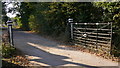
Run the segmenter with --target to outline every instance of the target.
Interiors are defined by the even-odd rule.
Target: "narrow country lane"
[[[67,47],[61,46],[57,43],[53,41],[46,39],[38,35],[31,33],[29,33],[25,31],[14,31],[14,39],[15,47],[19,49],[26,54],[26,55],[30,60],[30,62],[36,64],[34,65],[47,66],[82,66],[86,67],[97,66],[118,66],[118,63],[116,62],[114,62],[101,58],[94,55],[91,55],[91,54],[79,51],[72,50],[65,48]]]

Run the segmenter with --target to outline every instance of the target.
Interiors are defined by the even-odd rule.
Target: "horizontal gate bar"
[[[88,47],[95,47],[95,45],[87,44],[85,45]],[[74,44],[77,45],[83,45],[84,47],[84,44],[78,43]]]
[[[86,44],[96,45],[98,45],[106,47],[110,47],[110,43],[106,44],[100,43],[95,44],[97,43],[95,42],[83,41],[77,40],[75,41],[79,41],[75,43],[82,43],[86,42]],[[90,45],[88,45],[88,46],[89,46]]]
[[[104,48],[105,49],[109,49],[110,47],[109,43],[108,45],[98,44],[97,43],[98,46]],[[87,46],[92,47],[96,47],[96,44],[94,44],[94,45],[90,43],[86,43]],[[81,42],[76,42],[76,45],[85,45]]]
[[[106,44],[110,42],[111,41],[107,41],[97,40],[91,39],[87,39],[87,40],[91,41],[89,40],[96,41],[97,41],[101,43],[106,43]]]
[[[87,38],[86,40],[96,41],[96,37],[95,39]],[[76,40],[81,40],[79,39],[85,40],[85,38],[81,38],[75,37]],[[99,40],[97,41],[104,42],[109,42],[111,40],[107,41],[109,40],[103,40],[105,41],[101,40]]]
[[[75,25],[79,24],[88,25],[86,24],[95,25],[99,25],[100,24],[101,25],[110,24],[109,21],[108,23],[74,23],[72,24],[77,24]]]
[[[89,32],[84,32],[74,31],[74,34],[77,34],[77,32],[79,36],[79,33],[85,33],[90,34],[94,34],[97,35],[95,34],[102,35],[111,35],[108,33],[101,33]]]
[[[109,29],[102,29],[90,28],[78,28],[74,27],[75,29],[80,30],[101,30],[108,31],[112,31]]]
[[[109,45],[107,46],[101,45],[103,46],[99,45],[98,47],[102,48],[106,50],[110,50],[110,46]],[[87,47],[96,47],[96,46],[88,43],[86,43]],[[84,44],[83,44],[79,42],[74,45],[83,45],[84,47]]]
[[[80,34],[72,33],[75,35],[80,36],[84,36],[82,35],[87,34],[87,36],[90,35],[88,36],[93,36],[94,35],[95,36],[94,34],[90,34],[84,33],[85,34]],[[112,37],[109,35],[108,35],[104,36],[104,37]],[[100,36],[98,33],[99,38],[100,37],[103,37],[103,34],[102,36],[101,34]],[[97,37],[97,34],[96,36]]]
[[[93,37],[91,38],[96,38],[97,37],[99,39],[106,39],[111,40],[111,37],[107,37],[97,36],[90,35],[86,36],[89,38]],[[80,38],[81,38],[81,37],[77,37]],[[85,36],[81,36],[83,37]]]
[[[99,43],[106,44],[110,44],[110,41],[103,41],[97,40],[99,41],[95,40],[86,39],[86,41],[92,42],[96,42],[97,41]],[[77,41],[85,41],[85,39],[74,39]]]
[[[81,39],[85,39],[85,37],[82,37],[74,36],[74,38]],[[87,37],[87,39],[90,38],[88,39],[95,39],[96,41],[96,37],[92,37],[92,38],[91,37]],[[106,42],[108,40],[112,40],[110,39],[104,39]],[[98,41],[100,40],[101,41],[102,40],[103,40],[102,38],[101,40],[99,38]]]
[[[87,37],[97,38],[95,37],[102,39],[112,39],[110,37],[106,37],[96,36],[89,35]]]

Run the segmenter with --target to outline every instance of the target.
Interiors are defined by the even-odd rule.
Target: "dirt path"
[[[55,42],[44,38],[40,36],[30,33],[22,31],[14,31],[14,39],[15,47],[19,49],[25,53],[26,53],[26,55],[30,60],[30,62],[36,64],[34,65],[47,66],[82,66],[86,67],[97,66],[118,66],[118,63],[114,62],[98,57],[94,55],[91,55],[91,54],[79,51],[77,51],[71,50],[63,46],[62,46]]]

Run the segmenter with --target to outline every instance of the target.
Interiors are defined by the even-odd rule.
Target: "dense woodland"
[[[113,31],[115,32],[113,36],[113,44],[116,46],[113,48],[118,49],[115,51],[119,53],[120,43],[120,2],[87,2],[54,2],[22,2],[20,7],[19,11],[21,15],[19,15],[15,18],[18,23],[18,26],[23,30],[30,30],[39,33],[43,35],[47,35],[57,37],[61,37],[61,40],[66,41],[66,42],[69,41],[69,32],[67,24],[68,22],[68,18],[72,18],[75,20],[73,21],[86,22],[113,22]]]

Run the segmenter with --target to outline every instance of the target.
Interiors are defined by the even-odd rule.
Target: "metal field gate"
[[[96,50],[96,49],[99,50],[99,49],[103,51],[110,51],[111,50],[111,46],[112,42],[111,44],[112,40],[112,23],[111,22],[105,23],[74,23],[72,22],[70,23],[71,27],[71,39],[72,39],[74,44],[77,45],[86,46],[84,47],[93,48]]]

